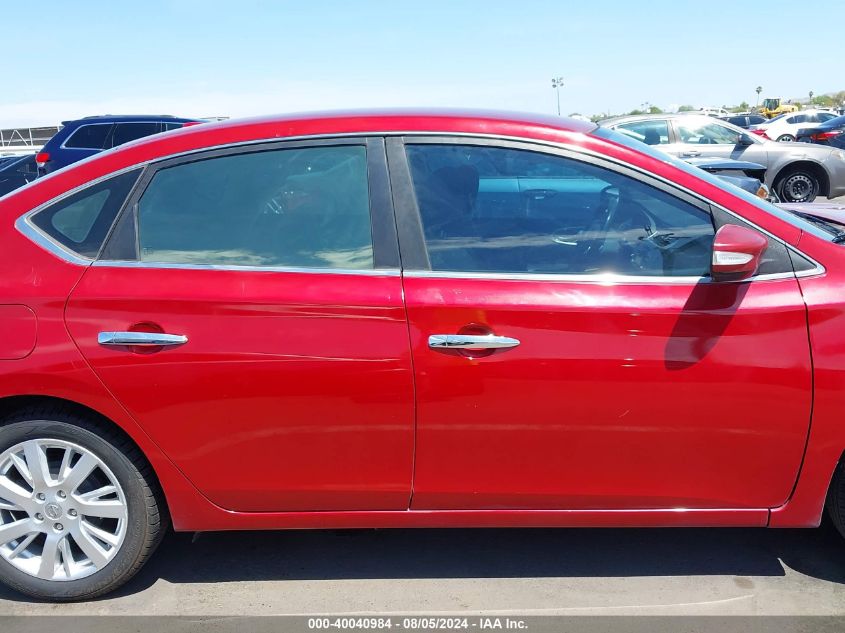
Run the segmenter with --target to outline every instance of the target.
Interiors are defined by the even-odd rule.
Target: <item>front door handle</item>
[[[130,331],[126,332],[100,332],[98,335],[98,344],[107,346],[158,347],[180,345],[187,343],[188,339],[186,335],[179,335],[173,334]]]
[[[681,157],[691,158],[695,157],[699,157],[701,156],[701,152],[696,150],[690,150],[692,151],[688,151],[681,153]]]
[[[520,341],[514,338],[492,335],[466,335],[444,334],[435,334],[428,337],[428,344],[431,349],[455,349],[478,350],[504,349],[516,347],[520,344]]]

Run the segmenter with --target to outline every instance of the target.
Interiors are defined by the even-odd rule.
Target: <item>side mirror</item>
[[[761,257],[768,244],[768,240],[757,231],[737,225],[725,224],[716,232],[712,250],[711,275],[714,281],[739,281],[751,277],[758,269]]]
[[[753,141],[749,135],[745,134],[738,134],[737,141],[736,145],[743,146],[749,146],[753,144]]]

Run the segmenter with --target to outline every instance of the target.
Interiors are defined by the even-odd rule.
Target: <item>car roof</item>
[[[406,109],[384,110],[351,110],[309,113],[296,113],[209,122],[168,132],[167,137],[172,140],[178,138],[195,140],[198,147],[207,139],[213,144],[242,142],[250,140],[353,134],[406,134],[439,132],[453,134],[490,135],[560,140],[562,133],[588,133],[596,129],[597,125],[591,122],[569,118],[537,114],[474,110]],[[161,142],[164,136],[156,135],[132,141],[128,146],[136,146]]]
[[[715,117],[702,114],[696,111],[687,113],[667,113],[617,116],[599,121],[597,125],[604,126],[613,125],[625,122],[645,121],[656,119],[673,119],[682,118],[686,120],[696,119],[713,121],[714,120],[724,120],[724,117]]]
[[[80,125],[87,123],[104,123],[127,122],[144,122],[157,121],[184,122],[196,121],[199,119],[191,119],[175,117],[171,115],[154,114],[146,115],[114,115],[109,114],[105,115],[95,115],[61,122],[64,127]]]

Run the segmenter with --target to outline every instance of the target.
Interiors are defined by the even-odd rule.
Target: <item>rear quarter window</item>
[[[104,180],[64,198],[37,212],[31,217],[30,222],[53,240],[72,252],[85,257],[92,258],[96,257],[117,215],[138,177],[140,170],[134,170]]]

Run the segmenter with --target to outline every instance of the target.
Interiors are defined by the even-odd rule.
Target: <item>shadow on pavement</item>
[[[142,592],[160,578],[174,584],[274,580],[460,578],[695,576],[699,575],[784,576],[784,566],[813,578],[845,584],[845,542],[827,522],[818,530],[704,529],[426,529],[247,532],[203,533],[194,542],[192,534],[170,534],[138,576],[111,597]],[[0,599],[18,600],[23,598],[8,589],[0,588]]]

